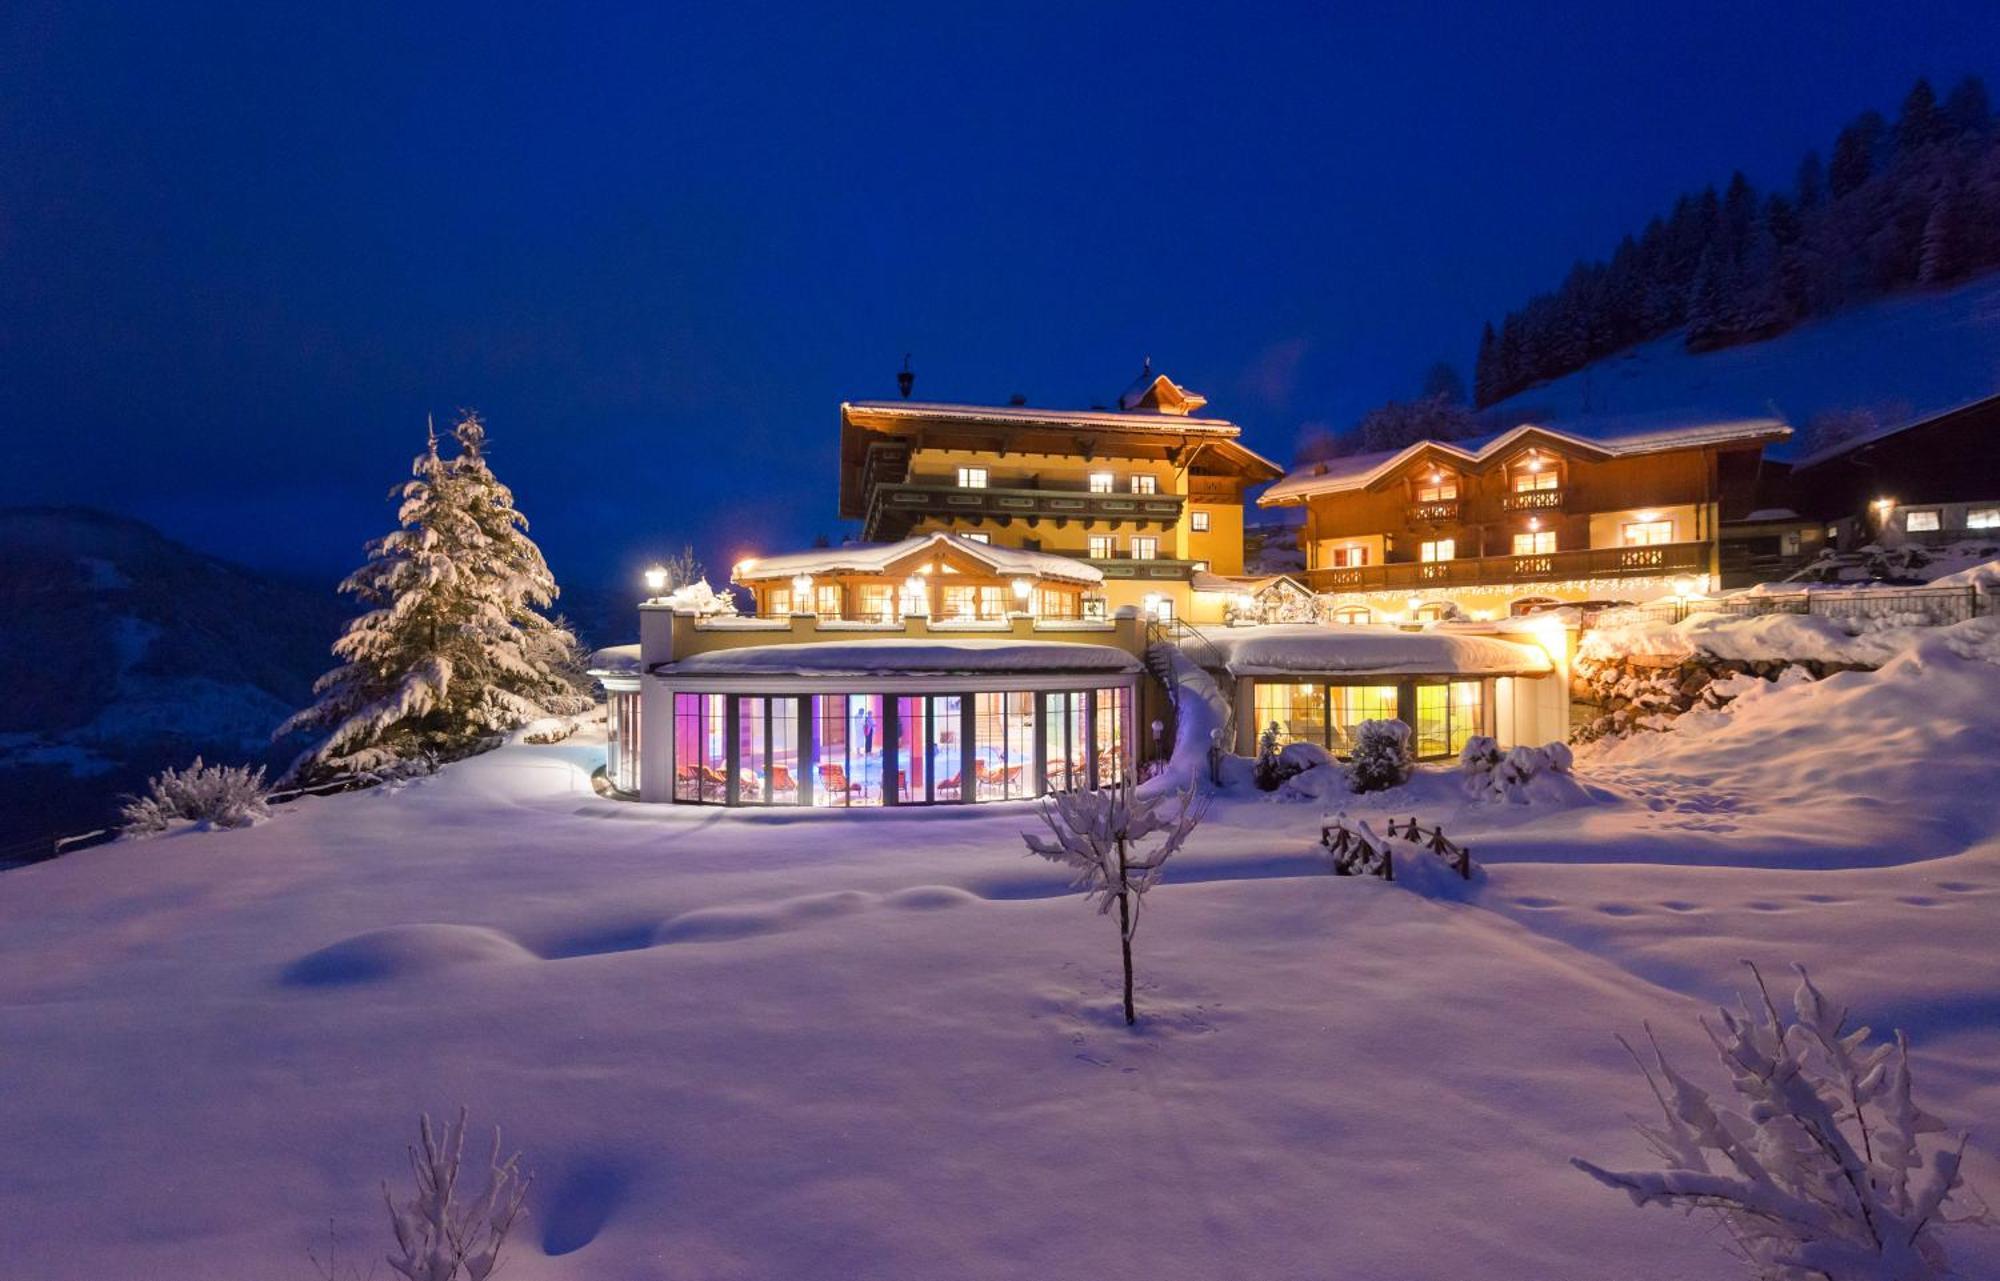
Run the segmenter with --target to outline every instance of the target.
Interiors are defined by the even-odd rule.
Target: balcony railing
[[[1560,510],[1565,504],[1566,491],[1559,488],[1506,493],[1501,498],[1501,509],[1508,512]]]
[[[877,486],[872,492],[863,537],[882,540],[901,536],[918,518],[976,516],[1006,523],[1013,519],[1146,524],[1170,526],[1179,521],[1187,499],[1171,494],[1096,493],[1070,490],[1002,488],[963,488],[951,485],[909,483]]]
[[[1406,519],[1411,525],[1455,522],[1459,519],[1461,508],[1460,500],[1451,499],[1437,501],[1412,503],[1406,509]]]
[[[1303,576],[1308,586],[1319,593],[1500,585],[1574,579],[1610,579],[1705,573],[1710,569],[1711,543],[1700,542],[1564,551],[1540,554],[1458,558],[1431,562],[1393,562],[1381,565],[1327,568],[1305,571]]]

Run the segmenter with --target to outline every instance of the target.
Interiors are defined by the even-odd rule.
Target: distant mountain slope
[[[1842,436],[1897,426],[2000,392],[2000,272],[1946,290],[1910,293],[1882,299],[1797,327],[1769,341],[1692,354],[1678,332],[1606,358],[1555,381],[1525,390],[1483,411],[1495,423],[1533,422],[1582,430],[1754,417],[1774,413],[1791,423],[1798,434],[1777,455],[1799,458]]]
[[[268,740],[271,730],[309,695],[311,682],[330,662],[328,647],[346,611],[334,592],[260,575],[185,548],[138,521],[82,509],[0,508],[0,840],[89,825],[108,817],[112,796],[135,787],[158,766],[199,754],[230,761],[277,760]]]

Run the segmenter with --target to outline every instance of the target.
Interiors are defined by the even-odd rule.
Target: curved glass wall
[[[740,805],[804,805],[839,808],[1024,799],[1055,791],[1116,784],[1130,768],[1132,689],[1112,686],[1100,689],[891,694],[723,694],[676,692],[673,697],[673,799],[679,802]],[[621,727],[621,746],[636,741],[636,715]]]

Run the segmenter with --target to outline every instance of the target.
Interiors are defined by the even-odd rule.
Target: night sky
[[[82,503],[137,515],[198,547],[258,566],[332,576],[391,520],[384,496],[421,443],[425,415],[475,407],[560,579],[625,583],[643,562],[691,541],[711,566],[845,532],[833,515],[837,403],[890,396],[903,353],[914,352],[918,397],[1074,407],[1109,401],[1149,355],[1282,462],[1306,423],[1343,426],[1384,397],[1410,395],[1437,358],[1469,371],[1479,327],[1666,207],[1675,193],[1745,170],[1759,182],[1787,182],[1798,157],[1866,106],[1892,113],[1917,74],[1940,89],[1972,71],[2000,89],[2000,6],[1767,4],[1366,6],[938,5],[783,10],[714,3],[622,15],[551,4],[90,7],[10,0],[0,18],[0,502]]]

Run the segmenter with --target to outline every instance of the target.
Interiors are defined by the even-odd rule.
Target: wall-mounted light
[[[1412,620],[1416,617],[1420,610],[1423,603],[1420,597],[1413,596],[1406,599],[1406,605],[1407,611]]]
[[[1636,521],[1641,522],[1652,522],[1657,520],[1659,516],[1659,512],[1649,509],[1635,512],[1634,516]]]
[[[1673,592],[1676,597],[1684,600],[1694,595],[1696,590],[1697,584],[1695,579],[1687,575],[1680,575],[1672,578],[1671,585]]]
[[[669,576],[669,572],[664,565],[656,563],[643,572],[643,577],[648,590],[656,597],[666,589]]]
[[[1541,524],[1539,517],[1530,517],[1527,522],[1527,528],[1531,531],[1539,531]]]
[[[1025,578],[1017,578],[1012,581],[1012,589],[1016,599],[1025,602],[1029,599],[1032,589],[1032,582]]]
[[[795,595],[795,607],[803,607],[810,596],[815,582],[810,575],[802,573],[792,578],[792,585]]]

